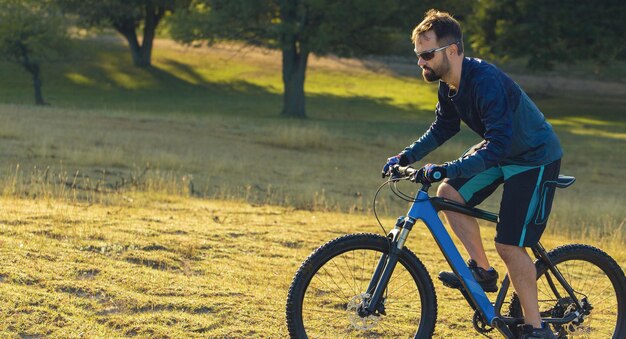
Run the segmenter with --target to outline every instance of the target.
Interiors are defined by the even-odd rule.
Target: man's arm
[[[424,157],[460,131],[460,119],[454,108],[449,106],[445,101],[442,101],[441,94],[439,94],[439,102],[436,107],[436,119],[422,137],[406,148],[400,154],[401,158],[405,158],[408,162],[408,164],[416,162]]]
[[[508,101],[507,94],[500,80],[496,77],[487,77],[478,81],[475,91],[477,97],[476,101],[485,130],[484,138],[486,142],[476,151],[461,158],[447,164],[447,177],[451,178],[460,177],[470,177],[498,164],[504,158],[509,154],[511,146],[512,132],[512,120],[513,108]]]

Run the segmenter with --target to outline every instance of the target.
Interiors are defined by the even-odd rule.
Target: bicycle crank
[[[490,332],[494,330],[494,327],[491,326],[486,323],[478,310],[475,311],[475,312],[472,320],[474,328],[477,332],[485,334]]]

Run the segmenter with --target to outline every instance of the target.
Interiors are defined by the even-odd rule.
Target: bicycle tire
[[[290,338],[327,337],[354,337],[374,335],[381,336],[380,330],[393,330],[392,321],[407,316],[392,309],[386,309],[387,315],[381,316],[378,324],[370,329],[356,329],[347,317],[351,317],[350,305],[349,299],[354,293],[344,294],[333,291],[321,291],[317,286],[318,280],[326,279],[323,275],[334,276],[329,273],[330,269],[341,273],[341,270],[332,268],[333,263],[339,268],[342,263],[339,258],[348,259],[352,251],[352,264],[346,260],[346,267],[356,266],[361,259],[359,251],[363,251],[363,262],[370,252],[388,253],[389,243],[387,238],[373,234],[353,234],[337,238],[319,247],[305,260],[295,275],[289,290],[286,307],[286,320]],[[411,280],[415,283],[417,293],[419,293],[419,325],[415,324],[417,330],[409,335],[416,338],[431,338],[435,325],[437,314],[437,302],[433,283],[425,267],[409,249],[405,248],[400,252],[398,264],[387,286],[391,286],[396,276],[405,273],[397,271],[404,269],[410,274],[405,284],[409,284]],[[335,303],[328,303],[325,299],[314,307],[321,305],[331,316],[328,320],[336,320],[338,324],[328,324],[322,320],[316,323],[329,327],[320,329],[313,320],[309,321],[308,311],[307,319],[303,319],[303,304],[320,294],[320,299],[330,296]],[[353,290],[357,289],[357,297],[360,290],[355,285],[367,286],[371,275],[363,266],[360,275],[349,277],[354,279]],[[407,337],[396,333],[389,333],[383,337]],[[350,282],[344,275],[345,284],[341,284],[347,288]],[[407,312],[416,312],[412,303]],[[375,255],[373,266],[378,262],[379,255]],[[339,283],[334,283],[338,289],[343,289]],[[371,260],[367,260],[368,270],[371,265]],[[312,282],[316,276],[318,277],[312,287]],[[338,334],[337,329],[346,331]],[[305,323],[310,324],[309,328],[305,328]],[[340,264],[334,263],[336,257]],[[386,299],[387,305],[390,299]]]
[[[549,252],[548,256],[574,290],[578,298],[586,297],[593,308],[589,316],[578,326],[571,323],[560,326],[552,324],[553,330],[558,334],[559,338],[566,338],[572,336],[579,336],[583,338],[611,338],[619,339],[626,338],[626,278],[623,271],[614,259],[600,249],[588,245],[572,244],[559,247]],[[568,295],[553,275],[552,279],[557,286],[561,297],[561,305],[555,304],[556,299],[548,284],[544,275],[549,269],[543,261],[537,260],[535,263],[537,271],[538,289],[541,313],[557,313],[565,310],[565,304],[572,301]],[[509,316],[520,317],[522,312],[518,296],[514,292],[509,309]],[[597,326],[597,319],[601,319],[606,318],[605,326]],[[614,291],[614,298],[612,298],[610,291]]]

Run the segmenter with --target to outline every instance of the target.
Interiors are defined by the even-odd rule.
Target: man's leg
[[[475,260],[478,266],[486,270],[490,267],[482,242],[479,225],[476,218],[462,214],[450,211],[444,211],[447,220],[454,232],[463,244],[471,258]],[[438,187],[437,196],[441,197],[464,204],[466,203],[458,191],[454,187],[444,182]]]
[[[554,181],[558,176],[560,160],[547,165],[527,168],[515,165],[504,166],[503,171],[506,177],[499,216],[499,221],[496,227],[496,249],[507,267],[510,279],[518,295],[524,313],[525,323],[536,328],[542,327],[538,303],[536,276],[536,269],[526,249],[536,244],[545,230],[547,219],[550,213],[555,188]]]
[[[496,243],[496,248],[500,256],[504,261],[507,268],[510,279],[519,297],[520,302],[523,309],[525,323],[537,328],[541,328],[541,319],[538,304],[538,296],[536,280],[536,268],[524,247]]]

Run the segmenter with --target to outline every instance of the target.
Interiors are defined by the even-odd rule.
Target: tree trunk
[[[118,22],[113,25],[116,30],[127,40],[131,54],[132,60],[134,65],[138,67],[145,67],[142,60],[142,55],[141,46],[139,43],[136,32],[137,27],[135,23],[130,20],[126,20],[128,21]]]
[[[48,104],[44,101],[42,91],[42,82],[40,76],[40,68],[39,64],[33,62],[32,67],[33,71],[32,73],[34,90],[35,92],[35,101],[36,105],[45,105]]]
[[[284,87],[283,104],[283,109],[280,115],[291,117],[306,118],[305,105],[305,93],[304,88],[305,78],[308,56],[309,52],[298,51],[295,41],[291,46],[284,46],[282,52],[283,60],[282,70]]]
[[[309,52],[307,47],[300,34],[302,29],[306,24],[306,9],[303,8],[303,2],[296,0],[282,0],[279,2],[280,10],[280,17],[283,24],[281,37],[282,53],[282,71],[284,87],[283,104],[283,108],[281,115],[289,117],[306,118],[305,107],[305,94],[304,90],[305,76]]]
[[[143,65],[146,65],[147,67],[151,66],[151,58],[153,46],[153,42],[156,35],[156,29],[161,19],[165,13],[165,9],[162,7],[156,7],[150,4],[146,6],[145,21],[143,33],[143,37],[141,49],[142,54],[141,54]]]
[[[19,46],[22,56],[21,63],[24,68],[32,75],[34,89],[35,101],[36,105],[47,105],[43,98],[42,89],[42,82],[40,76],[40,68],[39,63],[35,61],[31,61],[29,55],[27,48],[24,46]]]
[[[145,14],[145,18],[142,43],[140,45],[136,32],[138,27],[136,23],[131,19],[123,22],[119,22],[113,25],[116,30],[125,37],[129,45],[134,66],[143,68],[147,68],[151,67],[151,59],[154,39],[156,34],[156,29],[166,10],[164,7],[150,5],[146,5]]]

